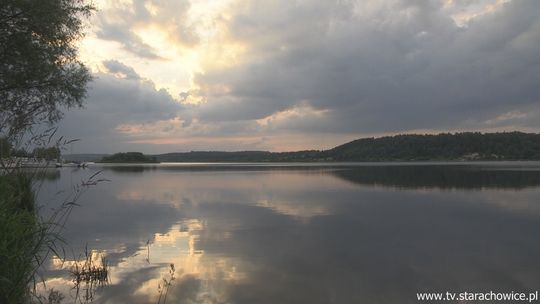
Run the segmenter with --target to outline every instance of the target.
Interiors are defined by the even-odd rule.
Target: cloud
[[[124,78],[138,80],[141,78],[135,71],[133,68],[126,65],[116,60],[107,60],[102,62],[102,63],[105,68],[107,72],[107,73],[112,74],[119,78]]]
[[[187,20],[187,14],[191,5],[189,1],[153,1],[134,0],[125,2],[109,2],[108,5],[99,11],[96,19],[97,23],[96,36],[101,39],[119,42],[125,50],[141,58],[153,60],[165,58],[160,55],[161,50],[157,49],[151,42],[153,37],[144,34],[144,31],[150,29],[156,29],[166,34],[169,43],[187,46],[192,46],[198,43],[199,39],[195,30],[195,25],[190,24]]]
[[[481,6],[485,11],[470,18],[465,27],[458,24],[442,2],[420,2],[403,1],[365,2],[321,1],[299,2],[282,1],[262,4],[256,1],[239,4],[229,22],[229,38],[245,45],[247,50],[242,61],[228,68],[205,71],[194,78],[209,101],[198,111],[202,121],[260,120],[307,105],[316,111],[325,111],[325,116],[313,117],[304,132],[401,132],[413,129],[443,129],[454,128],[472,119],[480,121],[539,102],[540,90],[536,84],[540,74],[537,55],[540,51],[540,6],[534,1],[515,1],[494,6]]]
[[[149,59],[162,59],[151,46],[143,42],[138,36],[131,32],[126,30],[119,26],[108,25],[104,25],[101,31],[97,33],[97,37],[106,40],[112,40],[120,42],[123,46],[125,50],[130,52],[141,57]]]
[[[184,1],[139,1],[113,2],[100,13],[97,32],[117,41],[137,57],[101,62],[103,70],[90,92],[87,111],[77,114],[99,121],[100,130],[90,127],[89,137],[125,149],[144,149],[148,151],[224,149],[228,150],[261,149],[277,150],[327,148],[356,137],[396,133],[477,130],[508,130],[539,131],[540,73],[540,7],[535,0],[511,1],[415,1],[397,0],[375,1],[224,1],[208,3]],[[154,56],[173,60],[175,55],[184,60],[168,65],[161,61],[143,61]],[[155,86],[172,87],[173,96]],[[175,87],[180,81],[189,81],[189,87]],[[181,65],[189,65],[190,70],[183,70]]]
[[[129,30],[125,28],[125,25],[120,25],[110,24],[106,21],[102,21],[101,28],[100,30],[96,32],[97,37],[101,39],[108,40],[116,41],[120,43],[126,51],[130,52],[140,57],[148,59],[161,59],[156,50],[149,45],[143,42],[141,38]]]
[[[135,70],[118,61],[110,60],[103,62],[105,71],[94,74],[94,81],[90,84],[89,95],[85,104],[85,108],[68,112],[59,127],[59,133],[69,138],[79,138],[84,140],[81,144],[82,151],[91,151],[98,152],[118,149],[122,150],[121,142],[123,138],[122,133],[117,131],[119,126],[134,124],[145,125],[177,118],[182,109],[182,105],[178,102],[164,89],[157,89],[152,81],[140,77]]]

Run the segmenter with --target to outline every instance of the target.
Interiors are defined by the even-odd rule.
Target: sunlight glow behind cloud
[[[540,76],[540,68],[537,63],[540,41],[540,5],[537,1],[481,0],[474,1],[434,0],[421,2],[404,0],[367,1],[315,1],[162,0],[95,1],[100,11],[91,19],[87,37],[81,43],[81,56],[98,78],[91,86],[86,110],[69,112],[61,130],[71,136],[83,139],[81,151],[110,152],[129,149],[149,152],[184,151],[197,149],[252,150],[266,149],[276,151],[325,148],[361,136],[412,132],[419,129],[428,132],[463,130],[540,130],[540,92],[537,85]],[[103,66],[108,62],[117,62],[139,75],[138,79],[121,78]],[[90,131],[76,133],[69,125],[91,125],[93,118],[102,121],[103,128],[92,126]],[[506,113],[527,113],[526,117],[503,119]]]

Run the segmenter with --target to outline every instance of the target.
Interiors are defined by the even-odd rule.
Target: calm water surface
[[[77,294],[68,271],[87,246],[96,260],[103,256],[109,264],[109,284],[89,290],[95,303],[157,303],[164,279],[171,280],[170,264],[174,264],[174,278],[167,294],[168,303],[416,303],[416,293],[426,291],[529,291],[540,290],[540,163],[531,162],[514,163],[439,164],[297,164],[275,165],[233,164],[205,164],[122,166],[96,166],[86,169],[64,168],[50,171],[43,183],[39,196],[45,214],[68,194],[72,188],[98,171],[103,170],[99,176],[109,180],[87,190],[69,218],[64,235],[69,244],[66,263],[53,258],[46,273],[47,287],[61,291],[69,302]],[[88,291],[79,292],[82,302]]]

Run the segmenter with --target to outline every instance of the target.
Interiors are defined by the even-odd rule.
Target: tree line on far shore
[[[540,160],[540,134],[533,133],[513,132],[491,133],[468,132],[460,133],[443,133],[435,135],[400,135],[377,138],[366,138],[353,141],[326,151],[321,151],[321,157],[328,160],[337,161],[414,161],[437,160]]]
[[[61,154],[60,148],[58,146],[46,147],[36,147],[30,152],[23,148],[17,148],[13,147],[11,143],[5,138],[0,138],[0,157],[15,157],[28,158],[43,159],[48,161],[57,160],[60,158]]]
[[[451,161],[524,160],[540,160],[540,134],[516,132],[488,133],[471,132],[464,132],[460,133],[443,133],[435,135],[420,135],[414,134],[390,136],[375,138],[364,138],[352,141],[328,150],[312,150],[289,152],[248,151],[227,152],[221,151],[199,151],[168,153],[149,156],[136,152],[113,154],[115,155],[103,157],[102,162],[231,162],[338,162],[357,161],[364,162],[395,161]]]

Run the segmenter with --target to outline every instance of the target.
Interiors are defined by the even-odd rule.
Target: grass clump
[[[39,241],[43,239],[43,230],[35,213],[34,202],[34,193],[32,189],[32,182],[31,177],[16,173],[0,176],[0,303],[26,303],[30,297],[29,285],[33,282],[40,249]]]
[[[72,210],[76,206],[76,202],[87,188],[105,180],[95,178],[100,172],[93,174],[89,179],[74,187],[72,192],[61,204],[59,208],[53,209],[52,215],[45,219],[40,216],[36,207],[34,185],[38,171],[32,172],[25,172],[21,170],[15,170],[8,172],[0,172],[0,303],[8,303],[12,304],[29,303],[36,298],[41,302],[41,297],[36,294],[36,286],[41,281],[38,274],[38,270],[52,253],[63,260],[64,255],[63,248],[64,241],[61,237],[61,233]]]

